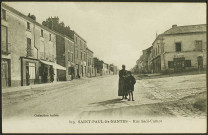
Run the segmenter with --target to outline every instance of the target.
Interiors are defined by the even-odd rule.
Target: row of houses
[[[13,86],[22,86],[42,83],[46,83],[56,81],[66,81],[71,80],[75,78],[88,77],[96,76],[96,70],[94,67],[94,58],[93,56],[94,52],[88,48],[86,40],[73,30],[70,30],[70,36],[65,35],[57,32],[39,23],[34,19],[21,13],[13,8],[2,2],[1,11],[1,66],[1,72],[2,86],[3,88]]]
[[[112,64],[103,63],[103,67],[101,75],[113,75],[118,74],[118,70],[117,66],[115,66]]]
[[[142,55],[140,57],[136,62],[136,66],[134,68],[134,72],[145,73],[151,73],[174,72],[182,72],[187,70],[191,71],[192,70],[201,70],[206,69],[206,51],[207,53],[206,44],[207,44],[206,37],[206,28],[207,30],[206,24],[201,24],[199,25],[194,25],[180,26],[174,25],[169,29],[163,33],[156,36],[156,38],[150,47],[142,51]]]

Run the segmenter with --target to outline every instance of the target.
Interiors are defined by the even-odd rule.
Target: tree
[[[96,56],[94,59],[94,68],[96,68],[98,72],[98,73],[102,73],[101,72],[103,68],[103,63],[105,63],[101,60],[99,60]]]

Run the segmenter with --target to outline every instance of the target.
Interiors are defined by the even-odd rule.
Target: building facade
[[[86,40],[84,39],[80,36],[74,31],[70,30],[70,36],[74,41],[74,51],[75,67],[75,77],[77,78],[82,77],[86,77],[87,70],[86,69],[87,58],[86,54],[87,44]]]
[[[69,37],[65,36],[61,34],[56,34],[56,56],[57,64],[58,64],[66,68],[66,70],[57,70],[57,77],[59,81],[66,81],[74,79],[75,75],[75,66],[74,61],[75,63],[74,55],[75,51],[74,46],[74,40]]]
[[[110,71],[110,67],[107,63],[103,63],[102,75],[109,75]]]
[[[87,58],[87,65],[86,63],[87,67],[87,72],[86,76],[88,77],[92,77],[95,76],[94,63],[93,55],[93,51],[91,51],[88,47],[86,50],[87,54],[86,52],[87,56],[86,54]]]
[[[150,47],[149,48],[142,51],[142,55],[140,57],[137,61],[136,63],[136,67],[139,73],[152,73],[152,61],[151,63],[152,57],[152,49],[153,47],[152,46]]]
[[[195,25],[181,26],[173,25],[172,28],[166,31],[162,34],[157,37],[153,43],[152,56],[153,72],[155,73],[159,72],[163,72],[167,70],[175,72],[181,72],[187,70],[193,70],[195,69],[202,70],[206,68],[206,24],[201,24],[203,25]]]
[[[1,64],[2,84],[3,88],[11,86],[21,86],[34,84],[41,83],[46,83],[51,81],[50,77],[55,79],[53,80],[56,81],[57,77],[56,69],[62,67],[56,64],[56,37],[55,33],[47,28],[36,22],[36,21],[3,3],[2,2],[1,12],[2,10],[1,19],[1,48],[2,56],[1,60]]]

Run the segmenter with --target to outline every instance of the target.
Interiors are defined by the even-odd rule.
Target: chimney
[[[178,26],[175,24],[171,26],[173,27],[171,28],[174,28]]]

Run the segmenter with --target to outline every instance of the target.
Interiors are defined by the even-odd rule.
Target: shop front
[[[66,76],[67,80],[73,80],[75,77],[75,70],[74,65],[71,61],[68,65],[68,70]]]
[[[57,77],[57,81],[62,81],[66,80],[66,68],[55,63],[47,61],[41,60],[40,59],[41,66],[39,68],[39,77],[41,81],[41,83],[47,83],[51,82],[52,83],[54,81],[56,81],[55,77],[56,79]]]
[[[21,86],[25,86],[32,85],[40,83],[38,72],[39,62],[37,59],[29,58],[25,57],[21,57]]]
[[[10,72],[11,68],[10,63],[10,59],[6,59],[2,58],[1,61],[1,80],[2,88],[8,87],[11,86],[11,70]]]

